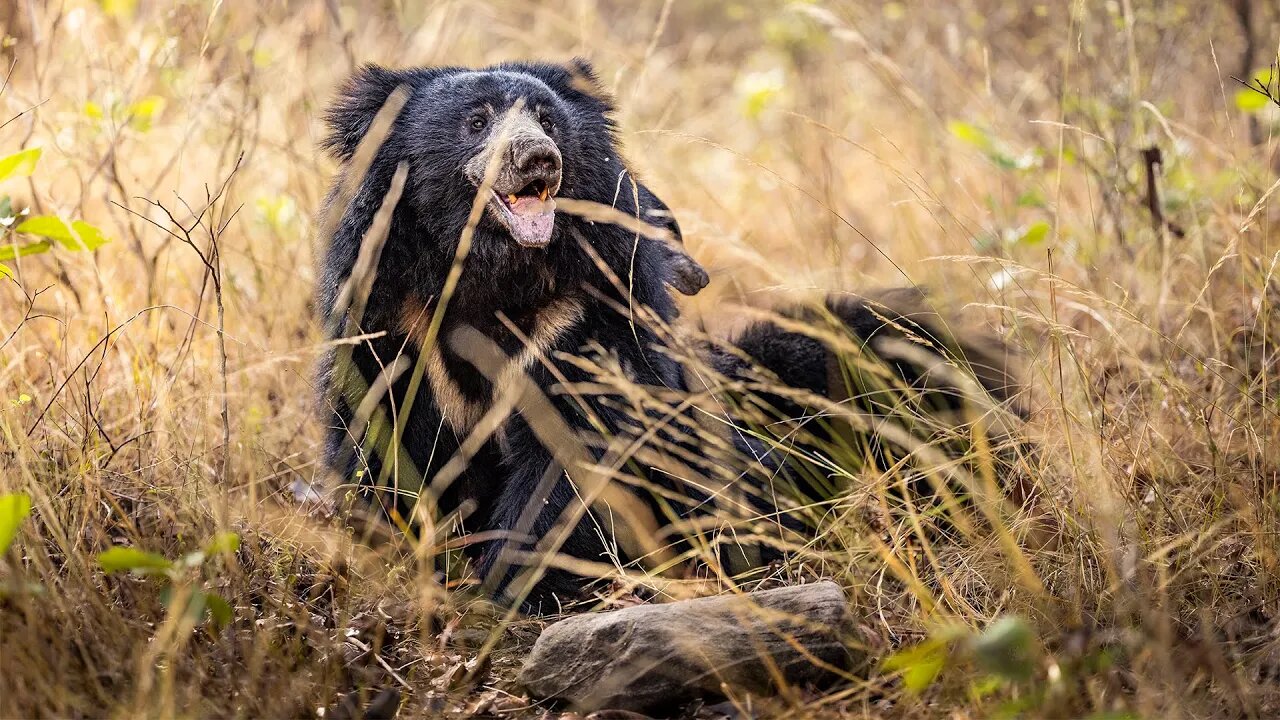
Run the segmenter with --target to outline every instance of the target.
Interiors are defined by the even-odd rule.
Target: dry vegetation
[[[1020,549],[989,529],[933,544],[905,523],[832,522],[788,578],[835,577],[864,612],[863,633],[896,659],[826,697],[797,688],[776,701],[741,701],[742,712],[836,716],[1268,717],[1280,712],[1280,428],[1274,144],[1277,110],[1233,82],[1272,60],[1280,17],[1269,3],[1135,0],[1028,3],[964,0],[951,3],[627,1],[382,3],[24,0],[0,7],[9,77],[0,95],[0,156],[42,147],[38,162],[0,183],[14,210],[84,221],[111,240],[88,252],[63,246],[3,262],[13,276],[0,284],[0,494],[26,494],[33,508],[0,561],[0,716],[285,717],[340,713],[388,688],[404,691],[401,718],[447,713],[543,714],[510,681],[537,621],[509,623],[464,592],[442,594],[420,547],[399,539],[370,544],[300,506],[290,486],[319,478],[311,369],[321,343],[311,312],[314,218],[333,164],[317,150],[319,109],[355,63],[479,65],[511,58],[591,57],[618,98],[628,156],[681,218],[692,253],[712,272],[712,286],[686,303],[685,319],[721,332],[734,326],[734,304],[762,305],[784,292],[920,284],[1023,349],[1034,388],[1029,434],[1040,449],[1022,460],[1060,531],[1051,545]],[[209,553],[147,578],[104,571],[98,553],[129,545],[176,560],[213,542]],[[982,664],[981,642],[1015,643],[1027,671]],[[1157,214],[1149,195],[1145,148],[1159,148]],[[965,641],[1003,615],[1005,636]],[[5,244],[39,240],[6,224]]]

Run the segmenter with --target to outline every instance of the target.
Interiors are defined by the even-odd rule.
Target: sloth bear
[[[342,165],[327,201],[317,305],[335,348],[322,360],[318,383],[328,426],[325,463],[399,524],[430,537],[458,535],[490,594],[534,612],[554,611],[615,565],[642,561],[657,572],[677,572],[695,557],[734,573],[780,558],[817,508],[839,491],[836,467],[889,466],[932,442],[935,416],[965,436],[967,399],[974,394],[1007,401],[1015,388],[1002,349],[984,338],[959,337],[911,291],[871,299],[831,298],[823,306],[764,317],[728,343],[687,338],[672,326],[678,313],[671,289],[692,295],[707,283],[706,273],[681,249],[678,225],[665,204],[629,172],[615,136],[612,102],[586,61],[565,64],[509,63],[478,70],[450,67],[395,70],[366,65],[349,80],[328,112],[327,146]],[[614,212],[601,217],[580,210],[587,202]],[[664,236],[623,220],[630,218],[666,231]],[[911,428],[884,419],[909,415]]]

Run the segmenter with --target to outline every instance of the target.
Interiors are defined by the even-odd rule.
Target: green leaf
[[[101,5],[104,13],[111,17],[127,19],[132,17],[137,8],[138,0],[101,0]]]
[[[184,610],[185,617],[190,621],[197,624],[202,622],[205,616],[207,609],[207,595],[203,591],[197,590],[193,590],[190,594],[187,604]]]
[[[1005,687],[1006,683],[1004,679],[998,676],[988,675],[975,681],[970,685],[969,692],[970,697],[974,699],[980,699],[988,697],[994,694]]]
[[[241,544],[238,534],[231,532],[224,532],[216,535],[210,540],[202,550],[189,553],[185,555],[179,560],[178,565],[182,567],[198,567],[209,557],[227,553],[235,553]]]
[[[192,624],[199,624],[210,618],[218,629],[226,627],[234,618],[233,607],[223,598],[216,594],[193,588],[186,597],[186,604],[180,611]],[[161,602],[169,612],[176,612],[173,603],[179,591],[171,585],[162,589],[159,597]]]
[[[223,598],[219,595],[214,593],[205,593],[205,602],[210,616],[215,626],[219,629],[225,628],[232,622],[234,615],[232,606]]]
[[[999,619],[971,642],[971,649],[975,659],[982,668],[991,673],[1012,681],[1022,681],[1029,678],[1035,666],[1033,655],[1034,631],[1022,617],[1008,616]]]
[[[949,655],[947,643],[937,639],[929,639],[914,646],[894,653],[886,658],[882,663],[883,669],[890,672],[901,671],[904,686],[909,692],[919,693],[926,689],[934,682],[945,666]]]
[[[200,590],[194,589],[188,594],[184,595],[185,605],[179,610],[193,625],[202,622],[207,609],[207,594]],[[161,590],[159,598],[161,602],[170,613],[176,612],[174,605],[175,597],[180,595],[173,585],[168,585]]]
[[[31,513],[31,501],[30,496],[24,493],[9,493],[0,495],[0,555],[5,554],[11,545],[23,520]]]
[[[1047,201],[1043,195],[1038,190],[1032,189],[1023,193],[1017,198],[1016,203],[1019,207],[1038,208],[1043,208],[1047,207]]]
[[[11,278],[13,275],[12,269],[3,264],[0,264],[0,277]]]
[[[947,125],[949,131],[953,136],[978,149],[992,162],[1003,170],[1025,170],[1038,166],[1043,159],[1035,151],[1016,154],[1003,143],[986,131],[973,124],[961,121],[949,121]]]
[[[0,182],[13,177],[28,177],[34,172],[37,162],[41,156],[42,148],[37,147],[27,149],[0,159]]]
[[[233,532],[224,532],[216,535],[207,543],[204,549],[205,556],[212,556],[224,553],[234,553],[240,548],[240,539],[238,534]]]
[[[1024,229],[1017,239],[1018,244],[1026,246],[1035,246],[1043,243],[1048,236],[1051,230],[1051,225],[1045,221],[1039,221]]]
[[[950,121],[947,125],[949,132],[958,139],[985,151],[990,150],[993,144],[988,134],[973,124],[960,121]]]
[[[56,216],[35,216],[24,221],[15,228],[17,232],[45,237],[58,242],[69,250],[95,250],[109,241],[98,228],[79,220],[69,223]]]
[[[153,95],[145,97],[130,105],[127,110],[131,125],[136,129],[144,132],[150,129],[153,118],[163,110],[166,102],[163,97]]]
[[[1237,108],[1242,111],[1248,113],[1258,113],[1268,105],[1270,101],[1265,95],[1255,90],[1247,88],[1239,88],[1234,95],[1234,101]]]
[[[773,103],[785,87],[785,74],[779,67],[766,71],[746,73],[739,78],[736,89],[739,95],[743,114],[748,118],[754,120],[759,118]]]
[[[98,555],[98,563],[103,570],[108,573],[130,571],[140,574],[161,574],[173,568],[173,563],[160,555],[130,547],[116,546]]]
[[[12,244],[0,245],[0,261],[6,261],[29,255],[38,254],[48,251],[53,245],[47,241],[39,241],[22,245]]]

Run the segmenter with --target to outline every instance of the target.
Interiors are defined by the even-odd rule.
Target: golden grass
[[[988,692],[962,657],[920,696],[887,671],[826,697],[797,693],[757,708],[769,715],[985,717],[1023,701],[1030,715],[1080,716],[1112,711],[1145,717],[1270,716],[1276,712],[1280,451],[1276,342],[1274,107],[1257,114],[1262,143],[1254,146],[1230,76],[1270,54],[1243,61],[1240,24],[1224,2],[1010,3],[739,2],[387,2],[366,8],[333,3],[71,2],[0,8],[14,41],[0,55],[14,69],[0,97],[0,155],[43,147],[34,175],[0,183],[15,207],[91,222],[114,240],[93,253],[55,251],[8,262],[16,277],[0,284],[0,493],[28,493],[35,508],[0,566],[0,716],[280,717],[312,714],[354,691],[405,690],[404,717],[500,710],[537,714],[509,683],[533,628],[501,625],[484,605],[442,591],[423,552],[400,541],[367,544],[337,523],[298,510],[289,486],[321,476],[311,368],[322,341],[310,307],[317,211],[334,166],[317,148],[319,110],[355,63],[480,65],[515,58],[590,57],[615,95],[629,160],[674,211],[713,284],[684,303],[684,321],[721,333],[741,324],[734,306],[767,306],[777,297],[918,283],[1023,349],[1033,387],[1029,433],[1039,450],[1021,463],[1060,531],[1050,544],[1027,546],[1022,513],[943,543],[869,510],[876,493],[855,494],[832,508],[806,562],[785,570],[788,578],[835,577],[857,602],[867,639],[887,649],[912,645],[952,625],[980,628],[1002,615],[1024,615],[1037,632],[1034,679]],[[240,534],[242,546],[180,576],[177,586],[215,591],[234,605],[233,623],[221,633],[161,606],[158,581],[102,573],[96,553],[122,543],[178,558],[225,530]],[[1161,147],[1163,211],[1181,235],[1151,222],[1141,149]],[[1269,49],[1276,17],[1258,2],[1256,40]],[[215,300],[209,227],[215,227],[225,334]],[[224,196],[194,229],[190,223],[230,177]],[[175,224],[191,229],[192,246],[173,236]]]

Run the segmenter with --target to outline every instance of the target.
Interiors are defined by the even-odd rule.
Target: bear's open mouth
[[[545,203],[551,193],[545,181],[541,179],[535,179],[526,185],[516,193],[512,193],[507,195],[506,199],[508,206],[514,205],[520,197],[536,196]]]
[[[502,195],[495,188],[489,207],[499,222],[507,229],[519,245],[526,247],[545,247],[550,241],[554,225],[555,201],[551,194],[551,189],[544,179],[535,179],[516,191]]]

